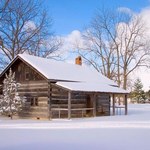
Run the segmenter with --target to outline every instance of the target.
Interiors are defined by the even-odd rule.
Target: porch
[[[127,94],[121,94],[119,95],[123,100],[123,105],[116,105],[116,98],[117,96],[118,98],[118,94],[104,93],[84,92],[70,91],[63,91],[63,96],[60,88],[59,91],[59,95],[56,91],[57,90],[53,88],[53,90],[51,89],[51,94],[49,98],[49,109],[48,116],[49,114],[49,119],[56,118],[69,118],[67,119],[75,118],[92,117],[101,116],[118,115],[123,114],[119,112],[124,112],[124,115],[127,115]],[[55,95],[53,91],[55,91]]]

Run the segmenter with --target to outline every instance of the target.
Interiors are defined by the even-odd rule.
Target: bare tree
[[[86,45],[84,48],[78,47],[80,55],[82,55],[89,64],[93,65],[96,69],[109,78],[117,81],[118,85],[124,87],[122,88],[127,89],[127,81],[129,76],[133,71],[139,67],[143,66],[147,66],[147,62],[149,54],[149,39],[146,35],[146,28],[142,19],[140,16],[133,14],[125,14],[120,12],[116,12],[109,10],[103,9],[98,11],[87,30],[83,36],[86,43]]]
[[[4,12],[0,22],[0,35],[3,41],[1,50],[0,51],[1,60],[3,63],[4,61],[7,63],[11,60],[18,54],[26,52],[27,53],[43,57],[50,57],[50,53],[51,54],[58,50],[61,45],[61,40],[57,38],[51,30],[53,22],[51,18],[48,18],[47,14],[44,10],[40,1],[36,0],[25,0],[27,1],[21,0],[9,0]],[[3,4],[4,3],[8,0],[3,0]]]
[[[2,17],[5,17],[2,15],[6,14],[4,13],[9,1],[10,0],[0,0],[0,21]]]

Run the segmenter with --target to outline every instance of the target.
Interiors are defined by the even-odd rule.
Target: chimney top
[[[75,64],[78,65],[82,65],[82,60],[81,56],[78,56],[75,60]]]
[[[82,60],[81,56],[78,56],[75,60],[75,64],[80,65],[82,65]]]

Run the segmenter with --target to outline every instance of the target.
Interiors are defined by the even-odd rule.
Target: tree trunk
[[[123,89],[125,89],[126,91],[127,87],[127,77],[126,73],[127,71],[127,67],[125,65],[124,69],[123,78]]]

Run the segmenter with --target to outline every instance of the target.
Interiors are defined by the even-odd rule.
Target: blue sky
[[[103,6],[113,9],[115,9],[119,7],[127,7],[136,12],[140,12],[143,8],[147,7],[150,5],[150,1],[148,0],[44,0],[44,2],[50,16],[52,16],[54,23],[53,28],[57,35],[66,35],[73,31],[74,30],[78,30],[82,31],[84,28],[84,26],[88,25],[96,10],[97,9]]]

